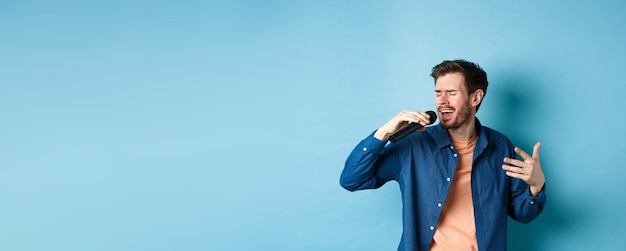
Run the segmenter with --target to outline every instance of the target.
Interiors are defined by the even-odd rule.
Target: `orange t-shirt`
[[[477,139],[477,133],[469,141],[462,141],[452,140],[453,145],[459,154],[459,158],[453,181],[446,200],[443,206],[437,229],[435,232],[430,249],[431,251],[440,250],[456,250],[460,251],[469,250],[477,250],[477,244],[471,188],[471,177],[473,154]]]

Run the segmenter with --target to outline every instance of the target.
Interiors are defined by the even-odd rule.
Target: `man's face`
[[[464,77],[462,73],[454,72],[456,73],[449,73],[439,77],[436,81],[435,92],[435,105],[437,108],[441,126],[447,129],[453,129],[458,128],[467,123],[472,116],[470,98],[464,83],[465,81]]]

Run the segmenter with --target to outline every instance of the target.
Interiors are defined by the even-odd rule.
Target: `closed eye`
[[[446,90],[445,93],[450,96],[456,96],[458,94],[458,90]],[[440,97],[442,95],[443,91],[439,90],[435,90],[435,93],[436,97]]]

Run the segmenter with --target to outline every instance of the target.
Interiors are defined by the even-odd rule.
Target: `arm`
[[[523,223],[528,223],[538,216],[542,211],[546,201],[545,190],[545,177],[541,168],[539,155],[540,141],[533,147],[533,155],[531,156],[516,146],[513,150],[522,157],[523,161],[512,158],[504,158],[505,165],[501,168],[506,171],[506,175],[512,178],[511,183],[511,201],[509,213],[514,219]]]
[[[341,186],[350,191],[378,188],[388,181],[396,178],[399,171],[399,165],[394,155],[390,153],[389,149],[385,150],[386,141],[381,141],[377,139],[372,134],[360,142],[353,150],[347,159],[343,170],[341,174],[340,181]]]
[[[346,161],[345,165],[340,178],[340,184],[347,190],[352,191],[377,188],[381,186],[389,180],[397,179],[400,171],[400,162],[397,157],[398,151],[397,143],[384,148],[390,135],[410,122],[419,123],[425,126],[429,121],[429,114],[417,111],[402,111],[397,115],[357,145],[353,150]]]

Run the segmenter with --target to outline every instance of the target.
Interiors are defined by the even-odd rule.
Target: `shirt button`
[[[365,147],[364,146],[363,151],[367,151],[367,148]]]
[[[437,206],[440,207],[443,205],[440,203],[438,203]]]
[[[534,205],[534,201],[530,201],[530,204],[533,205]]]
[[[457,157],[458,155],[456,153],[452,156]]]
[[[447,177],[449,178],[446,178],[446,181],[449,181],[447,182],[451,181],[451,178]]]
[[[434,230],[434,226],[430,226],[429,228],[430,230]]]
[[[450,149],[454,149],[454,147],[452,146],[450,146]]]

